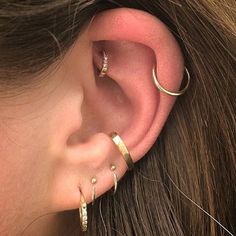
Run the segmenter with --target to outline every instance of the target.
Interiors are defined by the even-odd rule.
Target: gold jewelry
[[[106,53],[105,52],[104,50],[103,53],[103,65],[99,75],[100,78],[104,78],[106,76],[108,69],[108,57]]]
[[[115,174],[116,166],[114,165],[111,166],[111,170],[113,173],[114,183],[114,187],[113,194],[115,194],[117,190],[118,184],[118,179],[116,173]]]
[[[185,71],[187,75],[187,79],[188,79],[186,86],[181,90],[176,92],[169,91],[163,87],[162,87],[157,78],[156,73],[156,67],[154,67],[153,70],[153,81],[156,87],[162,92],[167,94],[171,96],[178,96],[182,95],[186,92],[189,87],[191,78],[190,75],[190,74],[187,68],[185,66]]]
[[[88,218],[87,215],[87,204],[83,195],[82,194],[81,192],[81,207],[79,209],[80,216],[81,228],[83,232],[87,231]]]
[[[97,181],[96,177],[93,177],[91,181],[92,185],[93,185],[92,190],[92,205],[94,205],[96,197],[96,191],[95,186],[97,182]]]
[[[110,135],[113,141],[118,148],[124,159],[125,160],[129,170],[133,169],[134,165],[133,161],[129,152],[125,144],[119,135],[115,132],[111,133]]]

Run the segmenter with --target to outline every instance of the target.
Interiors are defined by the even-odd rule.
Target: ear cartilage
[[[103,63],[102,68],[99,75],[100,78],[104,78],[106,75],[108,71],[108,57],[105,51],[103,51]]]

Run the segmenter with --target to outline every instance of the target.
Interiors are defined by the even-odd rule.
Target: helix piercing
[[[127,165],[129,170],[132,170],[134,166],[134,164],[130,154],[125,144],[119,135],[115,132],[114,132],[110,134],[111,137],[113,142],[114,142],[117,147],[122,155]]]
[[[96,190],[95,186],[97,182],[96,176],[95,178],[94,176],[91,180],[92,186],[93,184],[92,189],[92,205],[94,205],[96,197]]]
[[[114,186],[113,194],[115,195],[116,191],[117,191],[118,183],[118,179],[116,173],[115,174],[116,166],[114,165],[111,166],[111,171],[113,172]]]
[[[80,218],[81,228],[83,232],[87,231],[88,223],[87,208],[87,204],[84,197],[82,193],[81,194],[81,207],[79,209]]]
[[[171,96],[179,96],[184,94],[187,90],[189,88],[190,82],[191,79],[190,74],[187,68],[185,66],[185,71],[187,75],[187,80],[188,80],[186,85],[182,90],[175,92],[170,91],[161,86],[161,85],[158,80],[156,74],[156,67],[153,68],[153,74],[152,72],[153,77],[153,81],[156,87],[162,92]]]
[[[104,78],[106,76],[108,69],[108,57],[105,51],[103,51],[103,63],[102,68],[99,75],[100,78]]]

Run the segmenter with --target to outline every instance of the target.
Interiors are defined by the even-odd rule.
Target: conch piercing
[[[103,51],[103,63],[102,68],[99,75],[100,78],[104,78],[106,76],[108,69],[108,57],[105,51]]]
[[[130,154],[125,144],[119,135],[115,132],[114,132],[110,134],[111,137],[113,142],[114,142],[117,147],[122,155],[127,165],[129,170],[132,170],[134,166],[134,164]]]
[[[92,205],[94,205],[96,197],[96,190],[95,186],[97,182],[96,176],[95,178],[94,176],[91,180],[92,186],[93,184],[92,189]]]
[[[87,231],[88,224],[87,209],[87,204],[83,195],[81,193],[81,207],[79,209],[80,218],[81,228],[83,232]]]
[[[167,94],[171,96],[178,96],[182,95],[186,92],[189,87],[191,78],[190,75],[190,74],[187,68],[185,66],[185,71],[187,75],[187,79],[188,79],[186,86],[181,90],[176,92],[169,91],[163,87],[162,87],[157,78],[156,73],[156,67],[154,67],[153,70],[153,81],[156,87],[162,92]]]
[[[115,174],[116,166],[114,165],[111,166],[111,171],[113,172],[114,184],[114,188],[113,192],[114,196],[117,190],[118,184],[118,179],[116,173]]]

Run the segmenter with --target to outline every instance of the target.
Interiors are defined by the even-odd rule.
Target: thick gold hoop
[[[132,170],[134,166],[134,164],[130,154],[125,144],[119,135],[115,132],[111,133],[110,135],[113,141],[118,148],[124,159],[127,165],[129,170]]]
[[[187,80],[188,80],[186,85],[182,90],[175,92],[170,91],[161,86],[161,85],[158,80],[156,74],[156,67],[154,67],[153,70],[153,81],[156,87],[162,92],[171,96],[178,96],[182,95],[186,92],[189,87],[191,78],[190,75],[190,74],[187,68],[185,66],[185,71],[187,75]]]

